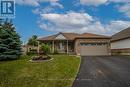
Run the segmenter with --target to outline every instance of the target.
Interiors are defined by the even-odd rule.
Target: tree
[[[37,40],[37,36],[35,35],[34,35],[29,39],[27,44],[30,45],[34,46],[38,46]]]
[[[20,57],[21,53],[21,44],[20,37],[16,31],[15,32],[15,28],[12,23],[7,20],[6,21],[6,22],[0,24],[0,60],[1,60],[16,59]]]
[[[42,44],[41,47],[41,49],[45,55],[49,54],[50,52],[50,46],[46,44]]]

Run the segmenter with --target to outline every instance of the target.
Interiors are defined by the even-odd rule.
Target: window
[[[67,39],[61,34],[59,35],[54,39]]]
[[[106,43],[80,43],[81,46],[99,46],[106,45]]]

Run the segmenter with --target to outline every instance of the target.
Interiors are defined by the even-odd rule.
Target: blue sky
[[[128,0],[16,0],[16,16],[14,20],[13,21],[16,27],[17,31],[20,35],[23,42],[26,42],[32,35],[45,36],[57,33],[58,32],[71,32],[82,33],[86,32],[99,34],[110,35],[111,35],[120,31],[121,30],[126,28],[130,26],[130,1]]]

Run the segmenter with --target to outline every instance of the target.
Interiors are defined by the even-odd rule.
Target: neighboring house
[[[25,54],[27,53],[27,46],[26,45],[22,45],[21,48],[22,53]]]
[[[119,55],[117,54],[126,55],[130,55],[130,27],[120,32],[115,34],[115,35],[112,36],[111,44],[111,48],[112,54],[116,54]]]
[[[110,37],[101,35],[94,34],[88,33],[81,34],[73,33],[58,33],[58,34],[50,36],[39,38],[38,40],[40,44],[42,43],[49,44],[51,48],[52,53],[53,52],[56,50],[60,53],[66,53],[70,54],[85,55],[91,56],[102,55],[109,55],[111,54],[110,43]]]

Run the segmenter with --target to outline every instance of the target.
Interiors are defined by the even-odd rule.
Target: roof
[[[76,37],[80,35],[76,33],[61,33],[60,31],[60,33],[53,35],[45,37],[40,38],[37,40],[55,40],[56,37],[61,34],[68,40],[74,40],[75,38]]]
[[[59,35],[62,34],[66,38],[66,40],[75,40],[75,39],[79,39],[79,38],[111,38],[107,36],[104,36],[104,35],[97,35],[97,34],[92,34],[92,33],[83,33],[83,34],[78,34],[78,33],[61,33],[61,32],[57,34],[54,35],[48,36],[47,37],[42,37],[42,38],[40,38],[38,40],[47,41],[47,40],[57,40],[57,39],[55,39]],[[59,39],[58,39],[59,40]],[[63,40],[64,40],[64,39]]]
[[[91,38],[89,39],[94,38],[111,38],[109,36],[101,35],[89,33],[84,33],[77,37],[78,38]]]
[[[130,27],[128,28],[123,30],[118,33],[114,34],[112,37],[111,41],[116,41],[128,38],[130,38]]]

